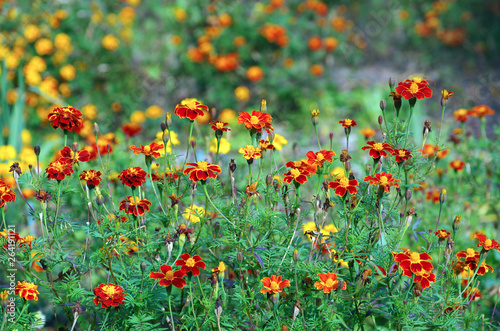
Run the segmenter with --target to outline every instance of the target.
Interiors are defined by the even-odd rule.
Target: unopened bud
[[[140,267],[142,272],[144,272],[146,270],[146,266],[147,266],[145,262],[141,262]]]
[[[271,186],[272,182],[272,176],[268,174],[266,177],[266,185],[267,187]]]
[[[34,146],[34,152],[36,156],[39,156],[40,152],[40,147],[41,146],[38,145]]]
[[[454,243],[454,242],[451,236],[448,236],[446,246],[444,252],[445,256],[449,256],[453,253]]]
[[[235,159],[231,159],[230,163],[229,164],[229,173],[230,177],[233,177],[233,175],[236,169],[236,164],[234,160]]]
[[[293,260],[296,264],[298,261],[299,257],[299,253],[297,249],[295,249],[293,253]]]
[[[387,104],[386,100],[381,100],[380,103],[380,107],[382,111],[385,111]]]
[[[461,215],[457,215],[454,220],[452,226],[453,229],[456,233],[460,227]]]
[[[429,120],[425,120],[423,130],[423,134],[424,138],[427,138],[428,133],[431,132],[431,121]]]
[[[191,143],[191,147],[194,149],[196,149],[196,140],[192,140]]]
[[[271,145],[273,143],[275,136],[275,134],[272,130],[268,135],[268,137]]]
[[[74,142],[72,145],[72,151],[75,153],[77,153],[79,149],[79,146],[77,142]]]
[[[98,135],[99,131],[99,127],[97,123],[95,121],[92,128],[94,135]]]
[[[330,140],[333,139],[334,135],[333,131],[332,133],[331,131],[329,135]]]
[[[348,162],[345,162],[345,170],[349,172],[351,169],[351,165],[350,161],[346,161]]]
[[[96,197],[96,202],[98,206],[102,206],[103,205],[105,201],[104,202],[104,198],[102,194],[97,194]],[[128,206],[127,205],[125,210],[128,210]],[[125,205],[127,204],[126,202]]]
[[[109,154],[111,151],[111,144],[108,143],[106,147],[107,147],[107,153]]]
[[[405,193],[405,198],[407,202],[411,199],[412,195],[412,191],[409,189],[407,189]]]
[[[83,311],[83,309],[79,301],[75,303],[72,309],[73,316],[75,316],[75,320]]]
[[[243,254],[242,252],[238,252],[237,257],[238,262],[241,264],[243,261]]]
[[[165,122],[162,122],[160,125],[162,133],[163,132],[167,129],[167,126]]]
[[[171,114],[170,112],[167,112],[165,116],[166,118],[166,122],[165,122],[168,128],[169,127],[172,125]]]
[[[378,120],[379,125],[382,125],[383,121],[383,117],[381,115],[380,117],[379,115]]]
[[[392,90],[395,85],[395,81],[393,77],[390,77],[388,83],[391,90]]]
[[[262,112],[266,112],[267,110],[267,103],[266,99],[262,99],[261,104],[260,111]]]
[[[446,200],[447,196],[447,192],[446,189],[442,189],[442,190],[440,194],[439,201],[442,204],[444,204]]]

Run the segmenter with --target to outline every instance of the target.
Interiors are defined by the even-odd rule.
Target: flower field
[[[436,1],[425,4],[375,2],[370,14],[356,2],[304,0],[268,0],[260,2],[203,1],[162,3],[137,0],[105,1],[0,1],[0,124],[4,138],[0,147],[1,272],[0,277],[1,330],[495,330],[499,328],[500,266],[500,178],[498,136],[498,84],[478,71],[488,65],[493,74],[499,26],[488,30],[477,22],[500,15],[500,9],[494,2],[482,1],[474,8],[455,1]],[[414,48],[416,57],[405,63],[399,57]],[[384,57],[395,57],[387,78]],[[376,72],[365,62],[373,58]],[[470,59],[462,68],[458,64],[462,58]],[[367,75],[369,84],[357,75]]]

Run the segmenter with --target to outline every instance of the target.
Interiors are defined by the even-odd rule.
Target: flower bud
[[[380,117],[379,115],[378,120],[379,125],[382,125],[383,121],[383,117],[381,115]]]
[[[229,176],[232,177],[233,177],[234,173],[236,169],[236,162],[235,164],[234,159],[231,159],[230,163],[229,164]]]
[[[449,256],[453,253],[454,243],[454,242],[451,236],[448,236],[446,246],[444,251],[444,255],[448,257]]]
[[[243,254],[242,252],[238,252],[237,257],[238,262],[241,264],[243,261]]]
[[[411,199],[412,195],[412,191],[409,189],[407,189],[405,193],[405,198],[407,202]]]
[[[380,103],[380,107],[382,111],[385,111],[387,104],[386,100],[381,100]]]
[[[101,194],[97,194],[96,197],[96,203],[98,206],[102,206],[103,205],[105,201],[103,195]],[[126,209],[124,210],[128,210],[128,206],[125,206]],[[129,203],[127,202],[124,204],[126,205]]]
[[[71,148],[74,153],[77,153],[79,149],[79,146],[77,142],[75,142],[73,143]]]
[[[267,103],[266,99],[262,99],[260,109],[261,112],[266,112],[267,110]]]
[[[440,192],[439,202],[442,204],[444,204],[446,200],[447,194],[447,193],[446,189],[442,189],[441,194]]]
[[[299,253],[297,249],[295,249],[293,253],[293,259],[295,263],[297,263],[299,258]]]
[[[99,131],[99,127],[97,123],[95,121],[92,128],[94,135],[98,135]]]
[[[317,126],[319,119],[318,121],[318,116],[320,112],[320,110],[318,109],[312,109],[314,110],[310,110],[312,123],[315,126]]]
[[[274,144],[273,143],[275,137],[275,134],[272,130],[268,135],[269,140],[270,144]]]
[[[334,136],[334,133],[332,132],[330,132],[329,136],[330,140],[332,140]]]
[[[452,226],[452,227],[454,231],[454,232],[458,231],[458,230],[460,227],[461,215],[457,215],[454,220]]]
[[[266,177],[266,185],[267,187],[271,186],[272,182],[272,176],[268,174]]]
[[[423,137],[426,138],[427,138],[429,132],[431,132],[431,121],[429,120],[425,120],[423,130]]]
[[[348,162],[345,162],[345,170],[349,172],[351,169],[351,165],[350,161],[346,161]]]
[[[391,90],[392,90],[395,85],[395,81],[393,77],[390,77],[388,83]]]
[[[38,145],[34,146],[34,152],[36,156],[39,156],[40,152],[40,147],[41,146]]]
[[[145,262],[141,262],[140,267],[142,272],[144,272],[146,269],[146,263]]]
[[[196,149],[196,140],[193,139],[191,142],[191,145],[193,149]]]

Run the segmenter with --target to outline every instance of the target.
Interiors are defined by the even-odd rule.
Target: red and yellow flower
[[[142,185],[145,181],[147,174],[144,170],[139,167],[131,167],[122,171],[118,177],[122,182],[123,185],[126,186],[132,187],[134,188]]]
[[[438,240],[443,241],[448,238],[451,234],[449,231],[448,233],[445,229],[441,229],[437,231],[436,230],[435,235],[440,239]]]
[[[155,279],[160,279],[159,284],[161,286],[168,287],[171,285],[181,289],[188,284],[184,278],[186,274],[181,270],[173,271],[171,266],[167,265],[162,265],[160,268],[161,272],[151,272],[148,278]]]
[[[307,159],[307,163],[319,166],[319,167],[323,166],[323,162],[327,161],[331,163],[333,162],[333,156],[337,155],[332,151],[327,150],[323,150],[316,153],[312,151],[309,151],[306,155]]]
[[[205,181],[209,178],[215,178],[217,177],[216,173],[221,173],[221,169],[220,166],[211,164],[205,161],[201,161],[196,163],[187,163],[188,167],[184,170],[183,174],[189,174],[189,179],[194,182],[200,181]]]
[[[67,131],[79,131],[83,126],[83,117],[82,113],[78,110],[68,105],[64,107],[57,107],[51,110],[48,115],[48,120],[54,129],[60,128]]]
[[[267,138],[266,140],[260,140],[259,143],[261,151],[264,152],[269,149],[269,150],[274,149],[274,147]]]
[[[135,146],[135,145],[130,146],[130,147],[135,155],[143,154],[146,156],[153,156],[155,159],[161,156],[161,155],[158,151],[163,149],[164,145],[163,144],[159,144],[155,142],[153,142],[149,145],[145,145],[144,147],[141,143],[140,148]]]
[[[395,254],[395,261],[399,263],[399,266],[403,272],[404,275],[411,278],[412,274],[423,276],[422,272],[431,272],[433,268],[432,263],[428,261],[432,259],[428,253],[411,252],[411,250],[407,250],[397,254]]]
[[[241,112],[237,119],[239,124],[244,123],[246,130],[255,130],[255,132],[261,132],[263,128],[268,133],[275,130],[272,127],[272,116],[267,113],[253,110],[251,114],[245,111]]]
[[[375,173],[374,176],[368,176],[364,177],[364,181],[369,181],[371,185],[378,185],[379,187],[383,187],[385,192],[388,193],[390,192],[390,187],[393,186],[397,188],[399,185],[398,183],[402,181],[400,180],[395,178],[394,179],[392,174],[383,172],[381,173]]]
[[[265,277],[261,280],[263,287],[260,292],[270,294],[274,294],[282,292],[284,288],[289,287],[291,286],[289,280],[285,279],[282,280],[281,276],[271,275],[271,277]]]
[[[482,118],[488,115],[494,115],[494,110],[488,106],[484,105],[478,105],[480,106],[476,106],[471,109],[468,114],[469,115],[473,117],[478,117]]]
[[[90,189],[92,189],[100,184],[101,180],[101,171],[89,170],[87,171],[83,171],[83,173],[79,175],[80,180],[85,180],[87,185]]]
[[[436,279],[436,275],[431,271],[421,271],[423,272],[419,272],[415,273],[414,283],[419,283],[423,289],[430,287],[430,283],[434,283]]]
[[[364,128],[360,130],[360,132],[365,138],[367,140],[374,136],[376,133],[376,131],[370,128]]]
[[[466,164],[464,161],[460,160],[454,160],[449,163],[450,167],[456,171],[462,171]]]
[[[144,215],[145,212],[149,211],[150,207],[152,203],[146,199],[141,199],[138,197],[127,196],[127,199],[121,201],[119,205],[119,210],[123,210],[126,214],[132,214],[136,216],[140,216]],[[128,207],[127,209],[127,205],[128,203]]]
[[[319,282],[315,282],[314,286],[319,290],[323,290],[324,293],[331,293],[332,290],[339,290],[339,281],[337,278],[337,274],[332,272],[333,273],[327,272],[329,273],[322,273],[318,274],[320,280]],[[341,290],[345,290],[346,288],[346,284],[344,281]]]
[[[174,112],[174,114],[178,116],[182,119],[186,117],[192,121],[193,121],[199,116],[204,116],[206,111],[208,113],[209,108],[195,99],[186,99],[181,101],[181,103],[176,105]]]
[[[261,156],[262,158],[261,149],[262,148],[251,146],[253,145],[245,145],[245,147],[240,147],[238,151],[247,161],[260,158]]]
[[[391,154],[395,155],[395,159],[397,163],[401,163],[404,161],[406,161],[412,158],[411,152],[405,149],[394,149],[393,153]]]
[[[36,295],[40,294],[38,290],[38,286],[32,283],[24,281],[22,283],[18,281],[18,285],[16,285],[14,290],[14,294],[19,296],[29,301],[29,300],[33,300],[38,301],[38,296]]]
[[[181,255],[180,254],[180,259],[176,261],[175,265],[180,266],[181,266],[181,271],[185,273],[191,272],[193,277],[194,276],[198,276],[200,273],[200,268],[203,269],[207,268],[206,267],[206,263],[202,261],[202,259],[199,255],[195,255],[191,257],[189,253],[185,253]]]
[[[370,149],[369,154],[373,159],[377,159],[383,156],[387,158],[387,152],[391,153],[392,154],[394,150],[390,144],[386,143],[380,143],[373,141],[368,141],[367,144],[369,146],[364,146],[363,145],[362,150]]]
[[[4,181],[0,179],[0,207],[2,207],[7,203],[12,202],[16,200],[16,195]]]
[[[413,98],[419,99],[430,98],[432,95],[432,91],[429,87],[427,81],[421,79],[421,78],[416,77],[411,80],[408,79],[402,82],[399,82],[396,88],[396,92],[398,93],[406,100]]]
[[[291,183],[293,181],[296,185],[299,184],[303,184],[308,181],[307,180],[307,176],[310,176],[310,173],[305,170],[301,169],[293,168],[288,171],[289,172],[283,174],[284,178],[283,177],[283,181],[287,183]]]
[[[101,304],[101,307],[106,309],[110,307],[116,307],[124,303],[125,297],[126,295],[122,287],[111,283],[106,285],[105,284],[101,284],[97,287],[94,288],[94,292],[95,296],[93,302],[97,305]]]
[[[357,180],[353,179],[349,180],[348,178],[340,176],[338,176],[335,181],[331,182],[329,182],[328,187],[335,190],[335,194],[341,197],[345,196],[348,191],[351,195],[357,193],[357,187],[359,184]]]
[[[136,135],[140,133],[142,129],[142,127],[140,124],[134,123],[127,123],[122,126],[122,130],[125,134],[129,138]]]
[[[497,242],[493,239],[488,239],[486,235],[480,234],[476,234],[475,237],[479,242],[477,243],[477,247],[483,247],[483,250],[487,251],[491,249],[495,249],[498,251],[500,251],[499,243]]]
[[[469,111],[466,109],[462,108],[453,112],[453,114],[455,118],[458,122],[466,122],[468,119]]]
[[[230,124],[229,123],[223,122],[217,120],[208,124],[212,125],[211,126],[211,129],[215,131],[216,133],[219,132],[222,134],[222,132],[226,132],[231,130],[232,129],[225,127]]]
[[[65,176],[69,176],[74,172],[72,164],[72,162],[65,158],[61,158],[57,160],[50,163],[49,164],[46,169],[46,172],[49,179],[55,179],[59,181],[65,180]]]
[[[79,151],[74,152],[70,147],[66,146],[65,147],[56,153],[55,160],[59,159],[64,158],[65,160],[74,164],[76,164],[79,162],[88,162],[90,159],[90,153],[86,150],[83,149]]]
[[[347,119],[345,119],[337,123],[342,124],[342,127],[346,128],[346,129],[357,126],[357,124],[355,120]]]

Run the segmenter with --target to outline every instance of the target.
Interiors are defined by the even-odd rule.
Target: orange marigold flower
[[[365,138],[367,140],[374,136],[376,133],[376,131],[370,128],[364,128],[360,130],[360,132]]]
[[[406,252],[399,253],[395,255],[395,261],[399,263],[399,267],[403,270],[403,274],[411,278],[412,277],[412,273],[416,275],[418,274],[421,275],[422,271],[431,272],[433,268],[432,263],[427,260],[433,260],[428,253],[424,253],[412,252],[409,250],[404,251]]]
[[[407,79],[403,82],[399,82],[396,88],[396,92],[398,93],[406,100],[413,98],[421,99],[428,98],[432,97],[432,90],[428,86],[428,82],[419,78],[415,77],[414,79],[410,80]]]
[[[430,287],[430,283],[436,282],[435,281],[436,277],[434,273],[430,271],[423,271],[415,274],[414,283],[420,283],[420,284],[423,290],[424,289]]]
[[[466,109],[462,108],[453,112],[453,114],[455,118],[458,122],[466,122],[468,119],[469,111]]]
[[[136,135],[140,133],[142,129],[142,126],[136,123],[127,123],[122,126],[122,130],[125,134],[129,138]]]
[[[317,171],[317,165],[312,163],[307,162],[303,160],[298,160],[300,161],[290,161],[286,163],[286,167],[292,168],[293,169],[297,169],[305,172],[304,174],[310,177],[312,173],[314,175]]]
[[[206,264],[202,260],[202,259],[199,255],[195,255],[191,257],[189,253],[185,253],[181,255],[180,254],[180,259],[176,261],[175,265],[180,266],[181,266],[181,271],[187,274],[188,272],[192,272],[192,276],[198,276],[200,273],[200,268],[204,269],[206,268]]]
[[[152,203],[146,199],[141,199],[138,197],[127,196],[127,200],[122,200],[119,205],[119,210],[123,210],[127,214],[132,214],[136,216],[140,216],[144,215],[145,212],[149,211],[150,207]],[[128,207],[127,209],[127,205],[128,203]]]
[[[333,161],[332,157],[337,155],[332,151],[327,150],[323,150],[316,153],[312,151],[309,151],[306,155],[308,164],[313,164],[321,167],[325,161],[332,163]]]
[[[473,117],[478,117],[482,118],[488,115],[492,115],[495,113],[493,109],[492,110],[489,106],[483,105],[473,107],[469,112],[469,115]]]
[[[95,296],[93,302],[97,305],[101,304],[101,307],[106,309],[110,307],[116,307],[122,304],[124,304],[124,300],[126,295],[122,287],[111,283],[106,285],[101,283],[99,286],[94,288],[94,292]]]
[[[240,147],[238,151],[239,153],[243,154],[243,156],[247,161],[260,158],[261,156],[262,158],[261,149],[262,148],[255,147],[251,145],[245,145],[245,147]]]
[[[185,278],[184,280],[185,273],[181,270],[173,271],[171,266],[167,265],[162,265],[160,268],[161,272],[151,272],[148,278],[156,279],[160,279],[159,284],[161,286],[167,287],[173,285],[178,288],[182,289],[183,287],[187,285]]]
[[[477,242],[477,247],[483,247],[483,250],[487,251],[491,249],[495,249],[500,252],[499,243],[497,242],[493,239],[488,239],[486,235],[481,234],[477,234],[476,233],[475,238],[479,240],[478,244]]]
[[[387,143],[380,143],[373,141],[368,141],[367,144],[369,146],[366,146],[362,147],[362,150],[370,149],[369,154],[373,159],[377,159],[383,156],[386,157],[388,152],[392,154],[393,153],[393,149],[391,145]]]
[[[230,128],[226,128],[227,125],[229,125],[229,123],[223,122],[217,120],[208,124],[212,125],[211,126],[211,130],[212,129],[217,132],[221,132],[219,133],[230,131]]]
[[[448,238],[451,234],[452,233],[448,232],[444,229],[441,229],[437,231],[436,230],[435,234],[440,240],[441,241],[442,241]]]
[[[267,138],[266,140],[260,140],[259,142],[261,151],[264,151],[268,149],[274,149],[274,147]]]
[[[432,189],[428,191],[427,190],[426,196],[426,200],[431,200],[435,203],[439,203],[440,192],[441,192],[440,190]]]
[[[283,288],[290,287],[290,283],[289,280],[285,279],[282,280],[281,276],[271,275],[271,277],[264,277],[261,281],[263,285],[264,289],[261,289],[261,293],[273,294],[277,293],[282,292]]]
[[[475,260],[479,261],[479,257],[480,253],[475,251],[473,248],[468,248],[467,250],[461,251],[456,254],[456,257],[459,259],[465,259],[465,262],[475,261]]]
[[[400,162],[406,161],[411,158],[412,158],[411,152],[405,149],[394,149],[392,154],[395,155],[395,159],[397,163],[402,163]]]
[[[345,128],[348,128],[357,126],[357,125],[356,121],[350,119],[346,119],[342,121],[337,122],[340,124],[343,124],[341,125]]]
[[[12,202],[16,200],[16,195],[4,181],[0,179],[0,207],[2,207],[7,203]]]
[[[57,129],[58,128],[69,131],[79,131],[83,126],[83,117],[82,113],[78,110],[68,105],[64,107],[57,107],[51,110],[48,115],[48,119],[50,122],[53,128]]]
[[[136,187],[141,186],[145,181],[147,174],[144,170],[139,167],[131,167],[122,171],[118,177],[122,182],[122,185],[124,185],[135,188]]]
[[[14,294],[19,296],[29,301],[29,300],[33,300],[38,301],[38,296],[36,295],[40,294],[38,290],[38,286],[32,283],[24,281],[22,283],[18,281],[18,285],[16,285],[14,290]]]
[[[456,171],[462,171],[465,165],[465,162],[460,160],[454,160],[449,163],[450,167]]]
[[[453,96],[453,91],[448,91],[445,89],[441,91],[442,97],[442,99],[447,100],[451,97]]]
[[[221,173],[221,169],[220,166],[211,164],[205,161],[201,161],[196,163],[187,163],[188,167],[184,170],[183,174],[190,174],[189,179],[194,182],[200,181],[205,181],[209,178],[215,178],[217,177],[216,173]]]
[[[387,193],[391,192],[390,191],[390,186],[399,187],[399,182],[401,182],[401,180],[393,178],[393,175],[388,173],[383,172],[381,173],[377,173],[373,174],[376,176],[366,176],[363,181],[370,181],[371,186],[372,185],[379,185],[379,187],[384,187],[384,191]]]
[[[319,290],[323,290],[324,293],[331,293],[332,290],[338,290],[339,282],[337,278],[337,274],[328,272],[329,273],[322,273],[318,274],[320,280],[319,282],[315,282],[314,286]],[[344,282],[341,290],[345,290],[346,288],[346,283]]]
[[[100,184],[101,180],[101,171],[89,170],[87,171],[83,171],[83,173],[79,175],[80,180],[85,180],[87,185],[89,189],[92,189]]]
[[[272,127],[272,116],[267,113],[262,112],[253,110],[251,114],[243,110],[239,115],[237,119],[239,123],[244,123],[246,130],[255,130],[257,133],[262,131],[263,128],[268,133],[275,130]]]
[[[307,180],[307,176],[311,174],[305,170],[293,168],[289,171],[288,172],[283,174],[284,178],[283,177],[283,181],[287,183],[291,183],[293,180],[295,185],[302,184],[303,184],[308,181]]]
[[[351,195],[357,193],[357,187],[359,184],[357,180],[355,179],[349,180],[348,178],[338,176],[335,181],[331,182],[329,182],[328,187],[335,190],[335,194],[341,197],[345,196],[347,192],[348,191]]]
[[[156,151],[163,149],[164,145],[163,144],[159,144],[155,142],[153,142],[149,145],[145,145],[144,147],[141,143],[140,148],[135,146],[135,145],[130,146],[130,147],[135,155],[143,154],[147,157],[148,156],[152,156],[156,159],[162,155]]]
[[[70,175],[74,172],[73,167],[71,161],[67,161],[69,160],[65,158],[61,158],[57,160],[50,163],[46,169],[46,173],[47,173],[49,179],[55,179],[59,181],[64,180],[65,176],[69,176]]]
[[[192,122],[199,116],[204,116],[204,111],[209,111],[209,107],[199,102],[195,99],[186,99],[180,102],[182,103],[176,105],[174,112],[174,114],[178,116],[182,119],[188,117]]]

